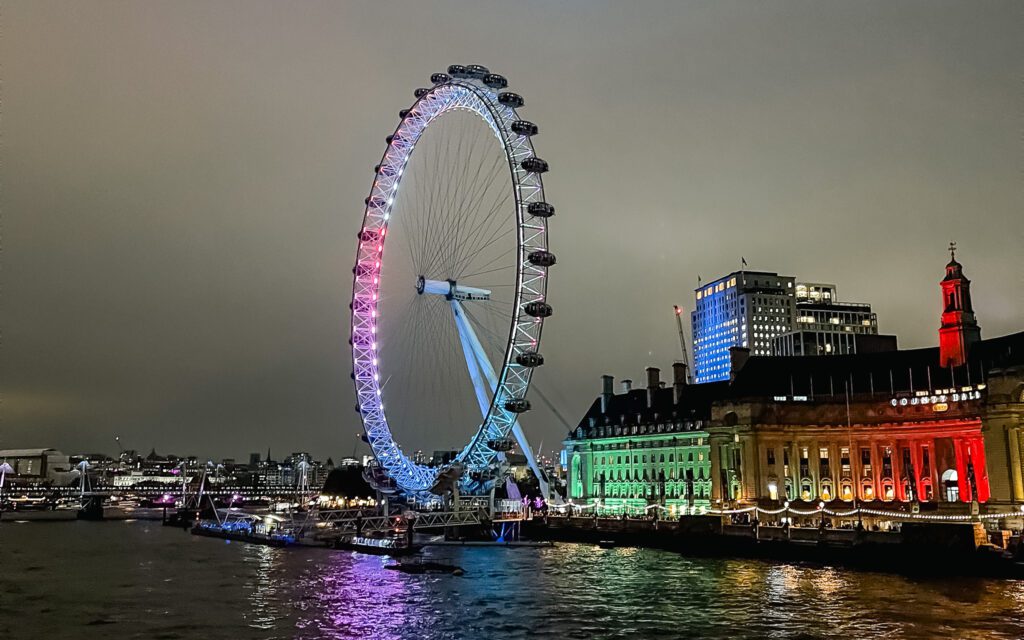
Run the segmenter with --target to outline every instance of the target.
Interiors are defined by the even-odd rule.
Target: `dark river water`
[[[384,638],[706,638],[1024,638],[1024,582],[974,579],[914,580],[893,575],[748,560],[688,559],[669,552],[633,549],[603,550],[590,545],[565,544],[551,549],[432,548],[425,555],[462,565],[465,576],[409,575],[382,570],[387,558],[319,549],[277,549],[191,536],[183,531],[140,522],[0,523],[0,638]]]

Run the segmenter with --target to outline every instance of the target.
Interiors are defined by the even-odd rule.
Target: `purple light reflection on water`
[[[333,570],[323,574],[323,589],[319,597],[321,619],[314,622],[322,634],[338,633],[340,637],[370,637],[393,640],[408,636],[408,631],[422,623],[411,608],[420,590],[415,582],[408,581],[406,576],[398,572],[386,570],[384,566],[393,562],[389,557],[341,552],[331,554],[329,564]]]
[[[743,560],[687,558],[664,551],[565,544],[549,549],[427,547],[423,558],[463,566],[466,576],[410,575],[383,570],[387,558],[308,548],[282,549],[201,538],[151,522],[139,521],[121,526],[78,521],[65,523],[0,524],[0,558],[5,574],[0,583],[0,620],[18,622],[5,627],[5,638],[202,638],[206,640],[362,639],[457,640],[562,640],[566,638],[676,638],[821,637],[1024,638],[1024,581],[924,579],[832,568]]]

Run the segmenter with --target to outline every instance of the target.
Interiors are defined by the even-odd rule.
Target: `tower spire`
[[[940,343],[940,366],[951,368],[966,364],[969,349],[972,344],[980,340],[980,328],[974,315],[970,291],[970,282],[963,273],[963,266],[955,260],[956,242],[950,242],[949,248],[951,259],[946,266],[946,275],[940,283],[943,295],[943,309],[939,333]]]

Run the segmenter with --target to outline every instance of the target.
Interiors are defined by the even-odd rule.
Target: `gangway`
[[[255,530],[265,534],[274,531],[291,537],[296,543],[319,546],[331,546],[338,540],[355,535],[362,535],[406,529],[411,526],[415,531],[490,524],[499,525],[503,534],[515,527],[528,516],[525,506],[518,501],[504,500],[496,504],[492,513],[480,502],[461,501],[456,509],[440,511],[414,511],[385,515],[373,510],[346,509],[342,510],[314,510],[281,514],[256,514],[233,509],[214,509],[214,516],[219,527],[231,530]],[[464,504],[471,508],[462,508]]]

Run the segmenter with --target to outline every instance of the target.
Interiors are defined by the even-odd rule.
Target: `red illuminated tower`
[[[956,244],[951,242],[949,248],[952,260],[946,265],[946,275],[940,284],[943,292],[943,312],[941,318],[942,323],[939,331],[940,345],[940,364],[944,367],[955,367],[963,365],[966,361],[969,348],[975,342],[980,341],[980,328],[974,315],[970,293],[970,282],[963,274],[962,265],[955,260]]]

